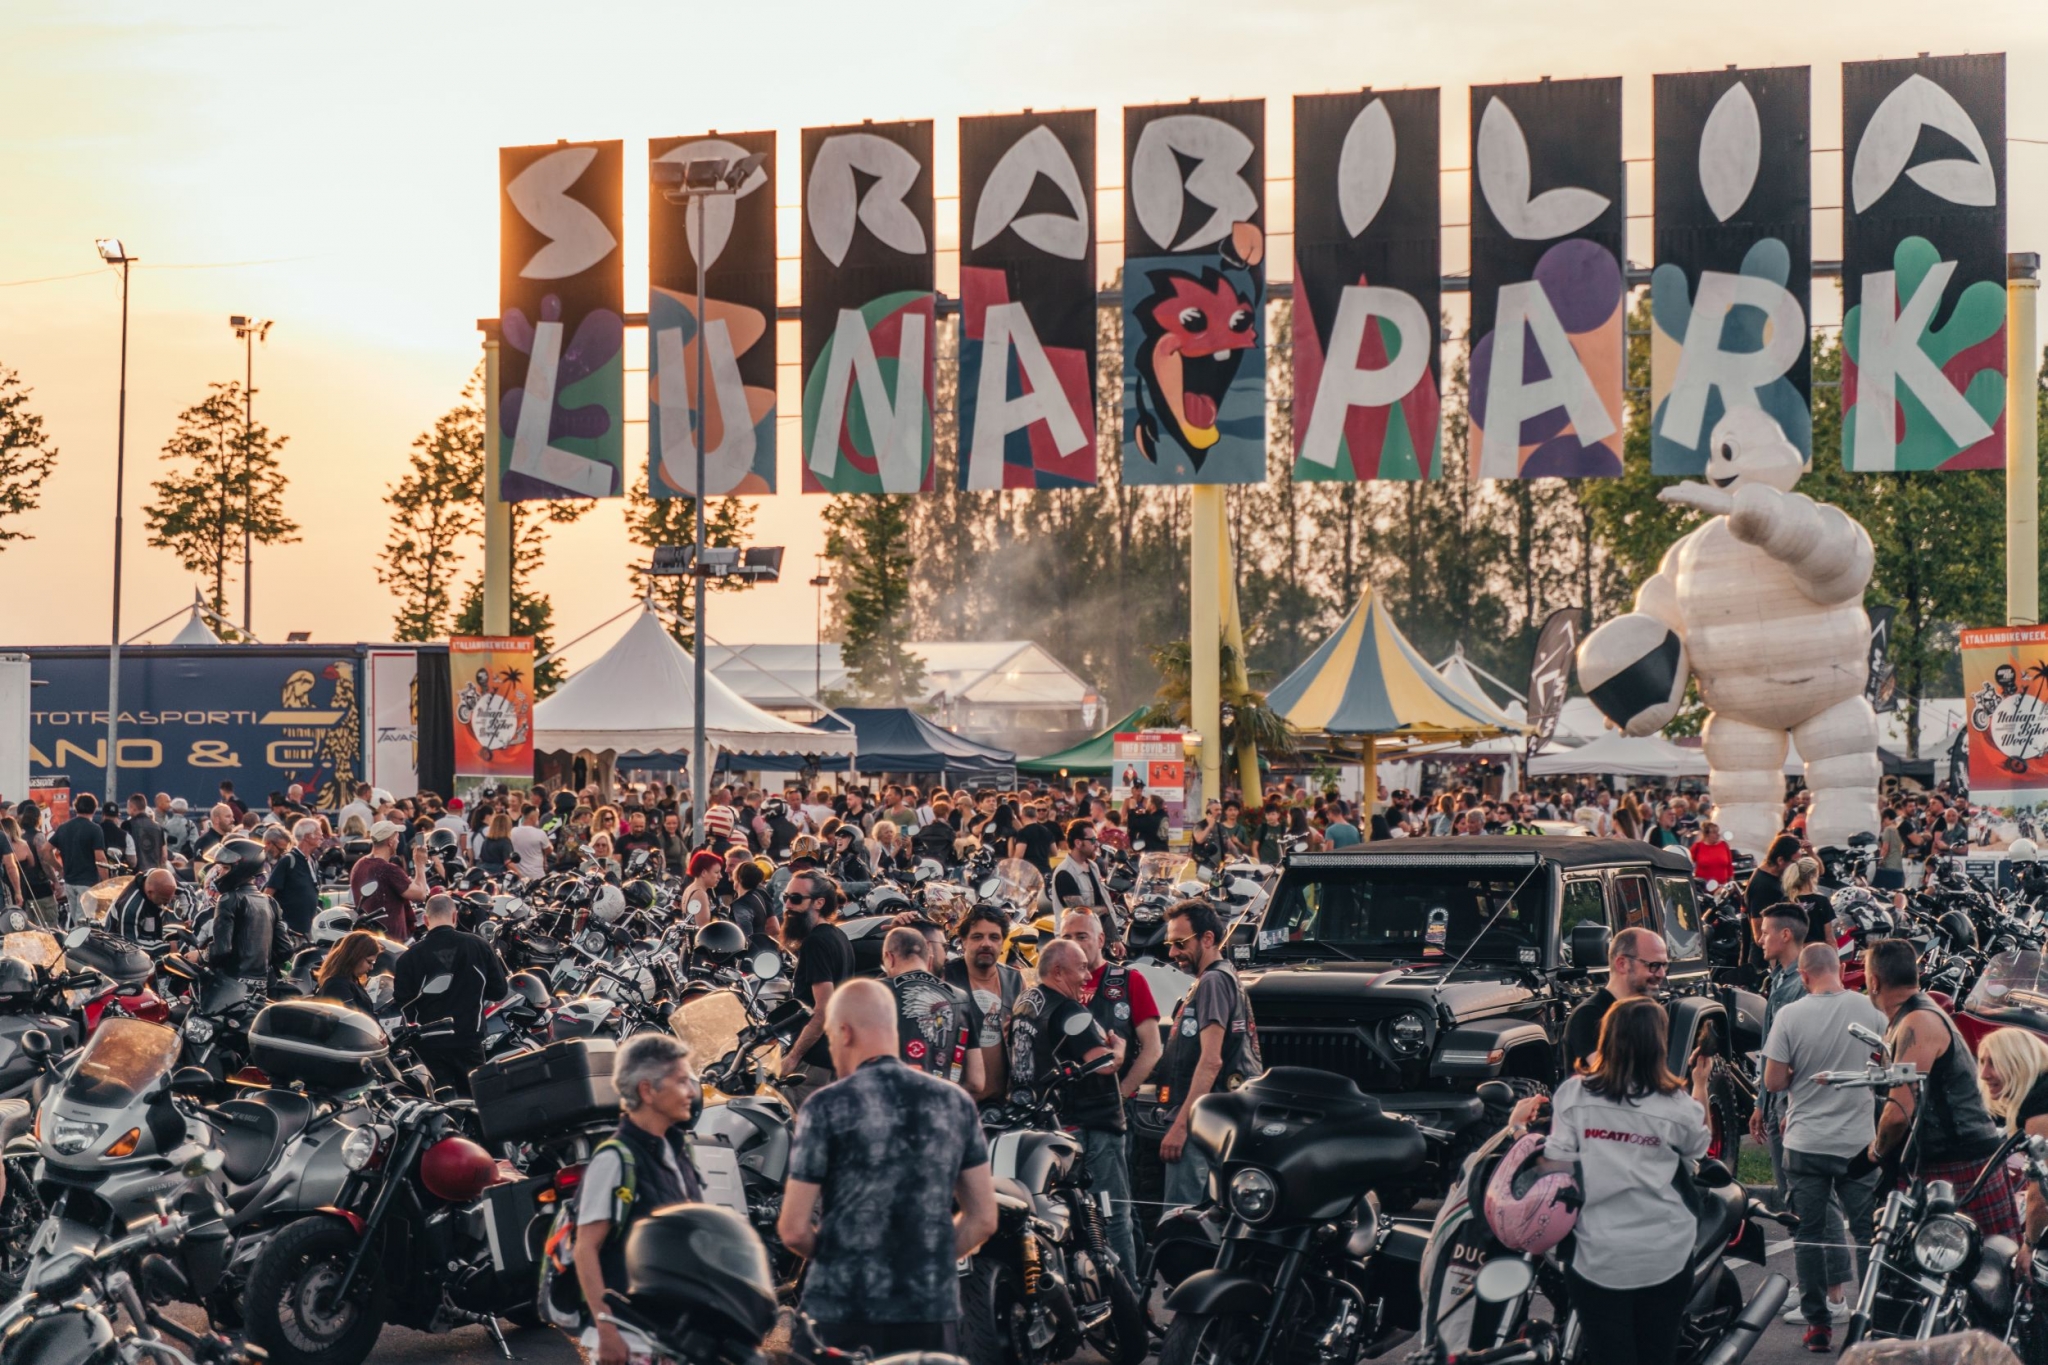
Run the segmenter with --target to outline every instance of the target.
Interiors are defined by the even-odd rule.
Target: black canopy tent
[[[956,780],[983,780],[1008,785],[1016,784],[1016,753],[970,739],[944,729],[905,708],[840,707],[819,722],[819,729],[841,729],[850,725],[856,736],[855,770],[867,773],[938,774],[949,786]]]

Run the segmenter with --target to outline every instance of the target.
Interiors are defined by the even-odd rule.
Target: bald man
[[[1597,1050],[1600,1029],[1607,1012],[1618,1002],[1658,992],[1664,987],[1670,966],[1669,949],[1661,937],[1647,928],[1634,927],[1621,930],[1609,943],[1608,982],[1574,1010],[1567,1021],[1565,1039],[1567,1074],[1578,1071]]]
[[[107,927],[120,937],[139,944],[152,945],[161,942],[164,913],[176,900],[177,882],[174,874],[167,869],[158,868],[135,876],[117,899],[107,917]]]
[[[817,1090],[798,1113],[778,1232],[787,1247],[810,1260],[801,1303],[827,1347],[868,1349],[878,1356],[904,1351],[954,1352],[960,1308],[956,1264],[996,1230],[996,1206],[978,1112],[965,1090],[902,1064],[898,1053],[896,997],[877,981],[852,979],[834,990],[826,1007],[825,1038],[839,1079]]]

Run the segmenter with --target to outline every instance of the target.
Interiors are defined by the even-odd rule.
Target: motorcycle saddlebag
[[[265,1007],[250,1025],[248,1033],[251,1061],[275,1082],[301,1082],[314,1089],[345,1089],[364,1084],[372,1063],[388,1057],[388,1037],[374,1018],[336,1002],[314,999],[278,1001]]]
[[[472,1072],[472,1092],[484,1138],[491,1143],[520,1141],[546,1133],[563,1133],[587,1124],[615,1122],[619,1114],[618,1096],[611,1080],[617,1044],[608,1038],[573,1038],[489,1061]]]
[[[156,967],[148,953],[139,945],[102,930],[94,929],[84,944],[65,951],[67,969],[90,969],[101,973],[120,985],[145,984],[151,979]]]

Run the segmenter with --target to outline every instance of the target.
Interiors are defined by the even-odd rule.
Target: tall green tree
[[[42,418],[27,406],[33,391],[21,383],[18,373],[0,365],[0,549],[7,541],[31,539],[32,535],[12,524],[12,520],[39,508],[42,486],[55,467],[59,450],[49,442]]]
[[[912,606],[914,557],[912,531],[914,495],[835,495],[823,515],[828,528],[825,556],[834,562],[835,616],[852,691],[862,700],[900,706],[920,702],[924,694],[923,662],[906,647],[914,638]]]
[[[455,582],[468,541],[480,531],[482,519],[484,422],[482,366],[465,383],[460,402],[414,440],[408,460],[409,472],[387,490],[385,502],[391,509],[391,527],[376,569],[379,582],[395,593],[394,640],[425,641],[447,636],[455,609]]]
[[[633,542],[650,552],[646,560],[636,560],[632,567],[636,592],[650,596],[670,613],[668,631],[680,645],[694,653],[696,646],[696,623],[693,581],[686,577],[651,577],[647,572],[654,548],[694,544],[696,499],[688,497],[654,498],[643,481],[632,487],[626,512],[627,531]],[[716,497],[707,504],[705,533],[708,546],[729,547],[744,545],[753,530],[754,508],[738,497]],[[737,578],[712,578],[706,586],[712,592],[745,590],[749,580]]]
[[[210,384],[208,396],[179,415],[178,427],[161,452],[171,471],[151,485],[156,498],[145,510],[151,547],[170,549],[184,568],[210,583],[210,606],[223,617],[227,610],[226,585],[246,535],[265,546],[298,541],[298,525],[284,513],[283,498],[288,482],[277,457],[289,438],[272,434],[264,424],[246,424],[242,385],[231,381]]]

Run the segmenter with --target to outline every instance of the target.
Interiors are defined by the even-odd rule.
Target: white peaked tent
[[[559,690],[534,706],[535,750],[612,752],[622,758],[688,754],[693,747],[694,667],[691,655],[670,637],[659,616],[649,607],[605,654],[573,674]],[[713,752],[793,756],[852,756],[856,747],[853,733],[819,731],[779,718],[745,701],[714,675],[707,675],[706,739]]]

